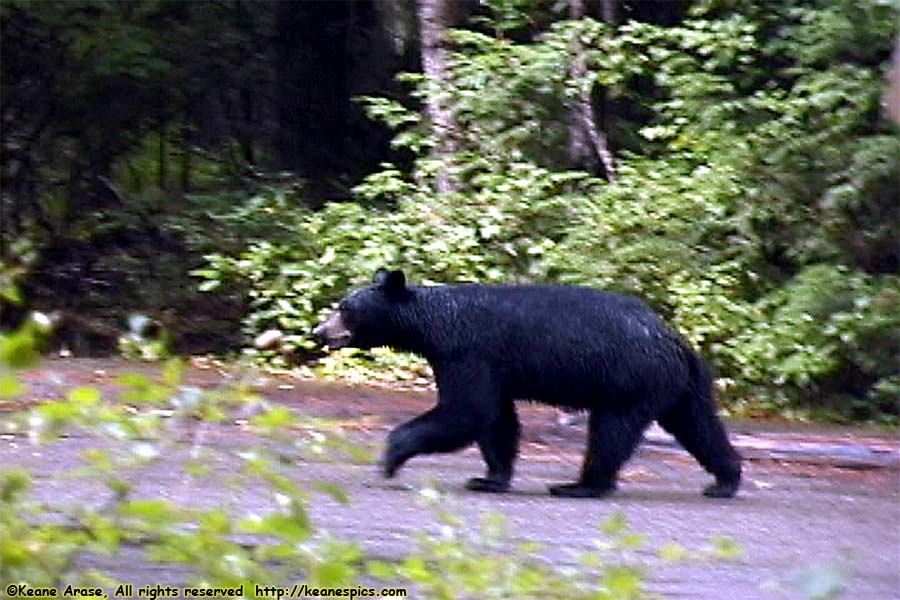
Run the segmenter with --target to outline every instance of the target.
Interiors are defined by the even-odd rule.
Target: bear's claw
[[[509,481],[504,481],[488,478],[476,477],[469,479],[465,486],[467,490],[474,491],[492,493],[503,493],[509,491],[510,487]]]
[[[616,488],[615,484],[601,487],[586,486],[580,483],[574,483],[572,484],[565,484],[550,486],[549,490],[552,495],[560,497],[579,498],[601,498],[610,495]]]
[[[710,485],[703,490],[703,495],[710,498],[731,498],[735,496],[739,487],[739,482],[717,482]]]

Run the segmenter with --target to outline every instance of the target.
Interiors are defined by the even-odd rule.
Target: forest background
[[[897,0],[484,0],[301,2],[132,0],[108,2],[4,0],[0,5],[0,115],[2,119],[0,225],[4,327],[14,327],[33,309],[57,320],[57,346],[79,354],[118,351],[124,323],[153,323],[158,353],[237,352],[266,332],[277,332],[277,346],[244,350],[276,365],[302,364],[325,376],[384,373],[402,380],[422,375],[425,364],[380,350],[323,357],[307,333],[347,289],[367,283],[378,267],[402,268],[418,282],[565,282],[637,294],[664,316],[715,365],[722,402],[733,414],[782,414],[897,424],[900,385],[900,214],[900,136],[888,113],[900,8]]]

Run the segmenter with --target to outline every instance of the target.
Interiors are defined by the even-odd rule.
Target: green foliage
[[[72,562],[78,552],[86,550],[107,550],[111,544],[93,543],[89,531],[72,531],[57,524],[36,524],[29,521],[25,515],[39,514],[40,509],[27,499],[27,493],[31,483],[31,474],[22,469],[6,469],[0,471],[0,542],[0,577],[7,582],[26,581],[34,587],[60,585],[63,576],[70,573]],[[111,541],[110,537],[100,534],[96,538]],[[95,523],[94,530],[103,528]]]
[[[40,350],[52,326],[50,318],[42,313],[33,313],[29,319],[17,330],[9,332],[0,332],[0,365],[13,368],[21,368],[31,366],[39,360]]]
[[[815,406],[817,411],[831,411],[842,418],[861,420],[891,414],[895,406],[897,373],[896,350],[900,345],[900,317],[896,308],[900,303],[900,278],[867,276],[841,267],[818,265],[803,270],[787,285],[760,299],[750,309],[751,318],[742,332],[723,344],[721,350],[734,364],[740,381],[753,386],[759,398],[784,408],[793,402],[807,408]]]
[[[550,160],[565,148],[567,91],[569,55],[565,47],[567,40],[554,37],[551,42],[538,44],[522,44],[465,30],[458,30],[450,37],[460,48],[450,65],[451,75],[440,91],[451,99],[456,120],[465,130],[464,141],[476,167],[500,169],[510,161],[525,159]]]
[[[615,186],[606,186],[586,202],[577,205],[577,217],[572,220],[562,241],[549,252],[545,263],[548,276],[565,282],[585,284],[637,294],[665,312],[677,312],[671,305],[678,297],[670,290],[681,282],[710,282],[717,289],[727,289],[731,294],[740,290],[742,279],[737,276],[735,263],[741,262],[749,251],[747,235],[742,228],[743,210],[736,198],[736,173],[726,169],[714,169],[705,165],[690,170],[681,165],[673,166],[662,161],[636,162],[621,165],[620,179]],[[703,341],[696,335],[690,335],[695,342]],[[714,300],[712,294],[704,293],[708,300]]]
[[[714,361],[726,399],[733,408],[751,412],[820,406],[833,418],[897,418],[891,397],[898,384],[895,302],[900,178],[900,138],[877,114],[882,87],[880,69],[896,27],[897,5],[878,3],[698,3],[689,19],[669,27],[631,21],[614,28],[594,21],[557,22],[530,40],[465,30],[452,31],[453,50],[441,94],[456,118],[455,154],[431,157],[438,138],[416,114],[393,100],[365,98],[369,113],[397,131],[394,143],[418,156],[409,171],[388,164],[356,186],[357,204],[329,204],[316,213],[280,205],[277,221],[290,224],[294,236],[253,239],[238,252],[210,254],[207,267],[196,271],[208,289],[226,282],[247,286],[252,305],[244,324],[249,337],[273,327],[287,332],[287,352],[313,350],[305,333],[348,288],[366,284],[377,267],[401,267],[420,282],[561,281],[633,293],[647,300]],[[612,120],[615,135],[630,151],[618,154],[619,179],[613,184],[564,168],[571,105],[584,88],[602,91],[608,102],[638,102],[646,112]],[[346,352],[320,366],[329,375],[372,358],[395,374],[408,371],[387,353]],[[497,3],[497,20],[481,23],[496,32],[521,28],[519,4]],[[439,169],[455,178],[455,192],[437,194],[433,185]],[[578,47],[584,48],[587,74],[577,81],[569,68]],[[231,214],[238,216],[278,195],[272,192],[236,206]],[[406,76],[419,99],[434,91],[421,76]]]
[[[352,544],[317,538],[308,514],[311,488],[342,501],[348,500],[341,490],[311,482],[300,483],[285,475],[283,466],[308,453],[318,458],[360,454],[341,439],[337,429],[322,423],[303,422],[282,407],[269,405],[241,388],[203,391],[183,384],[180,361],[166,363],[159,378],[127,373],[118,379],[122,388],[117,400],[106,399],[96,387],[72,388],[65,396],[21,412],[4,414],[3,429],[24,432],[33,443],[53,444],[77,427],[84,445],[82,466],[68,476],[97,481],[106,487],[105,502],[42,504],[29,497],[31,474],[21,469],[0,469],[0,578],[7,582],[25,582],[34,587],[76,582],[108,583],[105,574],[86,571],[75,561],[89,553],[116,554],[123,543],[140,547],[147,562],[190,564],[192,577],[209,585],[225,586],[251,582],[288,581],[289,575],[304,574],[318,585],[346,585],[354,581],[362,556]],[[273,498],[271,510],[263,515],[234,515],[222,510],[180,504],[153,496],[138,496],[129,482],[149,465],[164,460],[179,442],[171,428],[173,422],[194,423],[187,429],[198,464],[226,459],[241,470],[231,485],[250,486]],[[261,442],[252,453],[226,449],[227,457],[215,456],[220,451],[202,444],[203,431],[234,410],[249,405],[257,410],[249,425],[259,437],[277,442],[278,452],[269,451]],[[205,470],[189,464],[182,475],[199,487]],[[235,534],[252,532],[260,542],[252,546],[244,545]],[[304,443],[311,435],[316,445]],[[167,420],[158,416],[168,410]]]
[[[509,524],[500,514],[483,515],[476,530],[472,531],[451,511],[444,509],[439,512],[440,534],[436,535],[420,534],[415,554],[396,564],[373,561],[367,565],[369,574],[382,580],[407,582],[429,598],[445,599],[508,598],[536,599],[549,597],[573,599],[634,600],[650,597],[644,586],[646,566],[637,554],[645,544],[645,538],[630,531],[625,516],[615,512],[600,528],[602,536],[597,542],[598,550],[579,555],[577,565],[558,569],[551,568],[540,556],[543,548],[533,542],[515,542]],[[427,504],[445,505],[447,499],[434,489],[427,489],[422,492]]]
[[[250,351],[282,365],[319,357],[307,333],[347,289],[367,284],[377,267],[400,267],[419,283],[564,281],[637,294],[662,313],[713,362],[730,406],[748,412],[826,407],[831,417],[896,419],[895,395],[900,379],[891,313],[900,261],[900,135],[880,114],[883,79],[900,12],[897,0],[772,1],[700,0],[657,19],[633,6],[633,20],[613,25],[589,18],[566,22],[562,3],[492,0],[481,5],[468,26],[448,33],[447,75],[436,87],[419,73],[400,76],[410,94],[360,98],[369,116],[393,129],[396,164],[386,163],[355,185],[352,201],[330,203],[297,185],[294,174],[263,175],[252,165],[268,163],[277,135],[247,126],[276,108],[265,98],[277,63],[260,44],[280,22],[274,9],[246,16],[241,5],[214,2],[202,10],[178,3],[3,3],[4,93],[12,102],[3,144],[26,157],[4,187],[4,256],[0,280],[27,282],[27,292],[117,321],[132,311],[154,317],[170,340],[123,336],[120,346],[127,355],[151,358],[195,346],[177,337],[186,328],[201,342],[223,348],[235,342],[228,328],[242,311],[244,343],[277,329],[280,345]],[[571,166],[575,102],[589,96],[616,160],[619,179],[610,183]],[[363,379],[382,373],[413,382],[428,373],[421,361],[380,352],[343,352],[317,362],[319,373]],[[437,133],[419,111],[436,92],[453,116],[451,131]],[[230,112],[247,113],[233,134],[202,122]],[[816,295],[833,293],[843,299],[840,310],[814,305]],[[453,193],[435,193],[438,174],[453,181]],[[201,299],[186,282],[188,270],[200,279]],[[8,302],[20,300],[14,286],[0,285]],[[31,248],[45,249],[40,263],[33,267]],[[818,330],[802,314],[823,314]],[[11,336],[4,352],[19,355]]]
[[[517,163],[505,175],[485,173],[473,180],[474,195],[434,196],[425,188],[399,178],[398,171],[387,171],[366,180],[358,192],[373,204],[369,207],[351,203],[332,203],[317,211],[289,207],[277,189],[252,198],[221,218],[230,221],[249,210],[264,211],[290,231],[290,237],[271,231],[267,238],[250,240],[246,248],[232,256],[221,253],[207,255],[207,264],[193,273],[203,279],[201,289],[212,290],[226,283],[246,287],[251,310],[244,322],[245,332],[250,338],[272,328],[287,332],[280,350],[295,354],[314,348],[308,334],[320,318],[349,288],[368,284],[377,268],[400,264],[417,281],[499,281],[532,277],[535,263],[555,242],[568,218],[570,203],[594,183],[580,173],[551,171],[525,163]]]
[[[636,600],[653,596],[644,588],[648,573],[657,563],[646,558],[650,544],[646,537],[633,532],[625,516],[619,512],[614,513],[599,525],[600,538],[595,542],[596,549],[578,555],[576,564],[559,569],[552,568],[541,558],[545,549],[533,542],[516,542],[508,522],[499,514],[482,515],[477,529],[472,532],[452,510],[439,510],[440,535],[420,534],[417,551],[409,558],[396,564],[374,561],[367,564],[369,574],[382,580],[407,582],[430,598],[454,599],[483,598],[587,598],[605,600]],[[729,537],[713,536],[709,549],[688,550],[675,543],[664,544],[654,553],[663,561],[737,560],[741,554],[741,547]],[[435,489],[427,488],[421,492],[425,503],[445,507],[448,499]]]
[[[166,331],[153,322],[152,318],[145,315],[135,313],[128,317],[128,332],[119,336],[118,343],[119,352],[124,357],[131,359],[149,361],[158,361],[171,355],[169,335]]]
[[[56,344],[78,354],[116,351],[116,330],[133,310],[165,320],[178,351],[221,350],[233,341],[238,304],[228,295],[200,297],[186,272],[199,262],[166,221],[181,216],[183,193],[245,186],[254,176],[241,152],[234,151],[234,126],[214,116],[232,111],[225,105],[236,86],[250,91],[272,76],[262,72],[275,53],[256,51],[256,27],[268,27],[275,14],[274,5],[256,12],[215,0],[203,6],[155,0],[37,2],[13,0],[0,5],[3,110],[2,147],[3,188],[0,192],[0,279],[6,282],[13,271],[21,286],[2,290],[20,289],[28,307],[77,315],[80,325],[68,320]],[[244,135],[246,153],[262,159],[260,134]],[[16,326],[23,310],[4,317],[3,327]],[[130,340],[125,345],[126,355],[141,354]],[[265,93],[244,98],[243,107]],[[28,260],[26,249],[31,248],[38,260]]]

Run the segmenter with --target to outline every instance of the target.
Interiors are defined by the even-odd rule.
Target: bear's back
[[[504,285],[462,284],[423,289],[435,292],[435,300],[444,304],[451,303],[455,309],[451,312],[456,321],[455,326],[494,327],[509,328],[569,337],[575,333],[586,333],[595,328],[619,331],[623,334],[652,335],[671,331],[660,318],[640,300],[635,297],[573,285]],[[510,335],[516,331],[505,331]]]
[[[678,335],[641,301],[629,296],[568,285],[492,285],[471,284],[424,288],[426,302],[437,302],[444,310],[434,312],[446,315],[449,321],[438,326],[444,331],[445,350],[455,361],[461,357],[489,365],[514,397],[535,399],[557,404],[583,406],[602,388],[614,395],[627,389],[635,393],[652,392],[647,386],[684,384],[688,375],[683,353],[687,350]]]

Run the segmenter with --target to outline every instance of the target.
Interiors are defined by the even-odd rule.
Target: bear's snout
[[[335,311],[329,319],[315,327],[312,332],[313,337],[319,344],[333,348],[338,348],[343,347],[349,344],[352,334],[343,321],[340,311]]]

